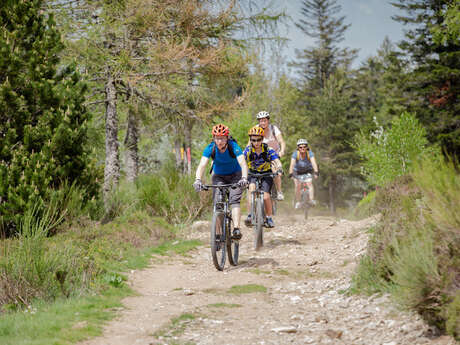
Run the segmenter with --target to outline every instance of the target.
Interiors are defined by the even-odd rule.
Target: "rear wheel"
[[[233,224],[232,219],[228,218],[226,218],[226,232],[227,242],[226,240],[227,251],[229,262],[231,265],[235,266],[238,264],[239,248],[239,242],[238,240],[234,240],[230,237],[233,232]]]
[[[211,251],[214,265],[218,270],[222,271],[225,265],[226,257],[226,252],[225,239],[226,233],[224,223],[224,214],[221,212],[215,212],[213,215],[211,231]]]
[[[255,209],[256,213],[255,233],[254,246],[256,250],[259,250],[263,245],[263,227],[265,218],[264,213],[264,208],[263,195],[256,197],[256,205]]]

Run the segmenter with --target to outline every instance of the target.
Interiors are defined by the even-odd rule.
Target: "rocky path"
[[[226,267],[224,272],[217,272],[212,264],[209,246],[205,245],[185,256],[153,258],[150,268],[130,273],[129,282],[140,295],[124,299],[125,309],[121,310],[118,317],[106,326],[102,336],[83,343],[85,345],[216,344],[326,344],[407,345],[423,344],[450,345],[456,343],[448,336],[433,337],[430,329],[418,316],[401,311],[392,306],[387,296],[348,296],[343,292],[349,287],[351,275],[360,257],[365,251],[367,236],[365,230],[376,221],[372,218],[357,222],[318,217],[305,221],[299,214],[288,217],[277,217],[277,227],[265,233],[266,245],[262,251],[255,252],[252,247],[253,236],[250,229],[243,228],[240,263],[237,267]],[[197,223],[190,234],[190,238],[198,238],[208,243],[208,223]]]

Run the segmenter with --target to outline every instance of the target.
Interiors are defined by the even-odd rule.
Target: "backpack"
[[[230,145],[230,142],[233,142],[237,144],[237,141],[231,136],[229,136],[227,146],[227,148],[229,152],[230,157],[235,159],[236,157],[236,156],[233,150],[232,145]],[[212,142],[213,146],[210,157],[213,161],[211,168],[209,172],[209,174],[211,174],[213,170],[215,157],[216,155],[216,145],[213,139]]]

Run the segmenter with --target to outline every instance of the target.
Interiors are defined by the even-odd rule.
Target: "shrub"
[[[356,142],[355,146],[359,154],[363,159],[363,172],[370,184],[376,186],[382,186],[389,182],[393,181],[396,177],[405,175],[411,172],[412,167],[419,157],[425,154],[434,153],[433,149],[427,147],[428,143],[425,130],[420,124],[414,115],[407,113],[403,113],[400,117],[393,120],[389,129],[385,129],[381,126],[369,135],[363,132],[355,138]]]
[[[430,323],[458,338],[460,333],[459,285],[460,269],[460,217],[457,212],[460,201],[460,177],[455,164],[443,161],[439,156],[426,158],[414,166],[413,173],[409,176],[399,178],[377,191],[375,202],[382,214],[381,222],[375,228],[370,238],[366,257],[361,263],[353,279],[353,289],[366,292],[390,291],[398,302],[404,306],[416,310]]]

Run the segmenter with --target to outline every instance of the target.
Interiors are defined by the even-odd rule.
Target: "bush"
[[[211,205],[211,193],[196,193],[192,185],[194,181],[194,177],[180,174],[171,161],[163,167],[159,174],[140,176],[136,182],[138,193],[140,206],[147,209],[152,215],[163,217],[172,223],[186,223],[191,221],[200,216],[201,213]]]
[[[415,309],[430,323],[458,338],[460,334],[460,318],[458,277],[460,277],[460,218],[457,207],[460,203],[460,177],[455,164],[443,161],[439,156],[433,156],[415,164],[413,173],[409,176],[400,178],[377,191],[375,203],[382,214],[381,222],[374,230],[370,237],[366,259],[361,262],[353,280],[353,289],[366,292],[390,291],[398,302],[408,308]]]
[[[391,128],[385,129],[381,126],[369,135],[365,133],[362,133],[356,137],[356,142],[355,146],[359,154],[363,159],[363,172],[370,184],[376,186],[382,186],[392,181],[397,177],[406,175],[411,172],[412,167],[419,157],[429,153],[433,154],[434,150],[427,147],[428,143],[425,130],[420,124],[414,115],[407,113],[403,113],[400,118],[395,118],[391,124]]]

